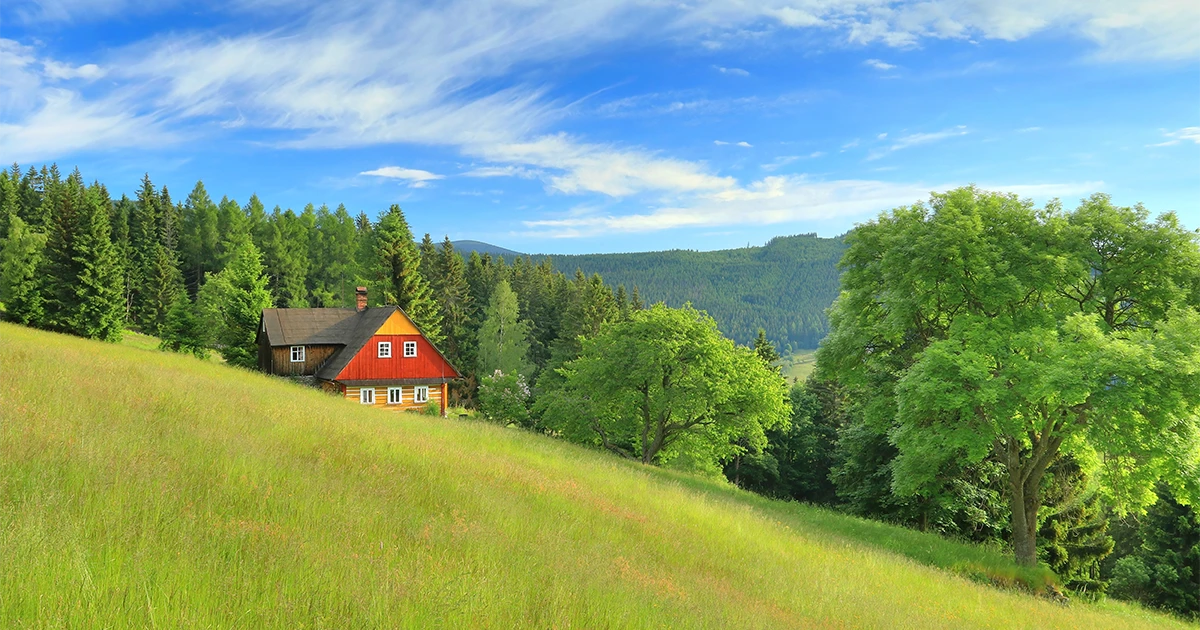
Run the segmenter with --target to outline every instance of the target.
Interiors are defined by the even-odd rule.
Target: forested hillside
[[[742,344],[751,343],[760,327],[765,329],[769,339],[784,349],[815,348],[828,330],[825,312],[839,292],[837,264],[845,248],[841,238],[820,238],[813,234],[774,238],[764,246],[705,252],[682,250],[639,253],[550,256],[555,268],[568,272],[577,268],[588,274],[599,273],[608,284],[637,288],[642,299],[650,304],[661,300],[674,307],[689,302],[713,316],[723,333]]]

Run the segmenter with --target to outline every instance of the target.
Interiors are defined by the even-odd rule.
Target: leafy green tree
[[[933,196],[930,204],[894,209],[851,233],[843,263],[843,291],[831,311],[832,332],[818,353],[818,361],[859,400],[867,423],[886,435],[899,452],[891,467],[893,490],[899,495],[931,496],[949,468],[962,469],[992,460],[1006,472],[1013,547],[1018,563],[1035,564],[1042,481],[1048,467],[1061,455],[1070,454],[1095,469],[1107,497],[1120,509],[1139,509],[1152,500],[1155,481],[1163,478],[1188,497],[1200,497],[1197,411],[1200,405],[1200,316],[1187,304],[1200,261],[1194,235],[1182,229],[1170,213],[1151,223],[1144,208],[1116,208],[1101,194],[1086,200],[1076,212],[1064,213],[1055,203],[1040,211],[1018,198],[968,187]]]
[[[442,341],[441,318],[428,282],[420,273],[420,254],[404,214],[398,205],[392,205],[373,229],[373,253],[378,285],[382,290],[384,304],[396,304],[407,313],[426,336],[436,345]]]
[[[604,323],[596,336],[582,339],[582,354],[562,368],[565,386],[551,393],[542,422],[569,439],[598,445],[617,454],[647,463],[687,462],[691,468],[714,471],[718,464],[750,449],[761,450],[766,446],[766,430],[788,424],[785,380],[746,348],[738,347],[720,334],[712,318],[687,306],[677,310],[660,305],[635,313],[630,321]]]
[[[527,374],[533,369],[528,360],[529,345],[527,339],[529,327],[527,323],[519,320],[516,294],[511,289],[507,281],[501,280],[492,291],[491,299],[484,313],[484,319],[477,336],[478,357],[477,369],[482,378],[497,373],[510,375]]]
[[[42,324],[45,313],[39,270],[43,259],[46,239],[44,235],[29,228],[19,216],[12,216],[7,238],[0,243],[0,304],[4,305],[4,315],[7,320],[30,326],[38,326]]]
[[[229,364],[252,368],[257,365],[257,351],[256,336],[263,309],[271,307],[272,303],[260,254],[253,244],[247,243],[238,251],[225,269],[209,277],[201,288],[199,300],[206,326],[215,340],[216,346]]]
[[[14,164],[14,175],[10,175],[8,171],[0,171],[0,240],[7,238],[10,226],[14,218],[19,217],[19,207],[18,190],[19,172]]]
[[[482,377],[479,389],[479,407],[481,412],[487,419],[506,425],[511,424],[522,427],[529,427],[531,423],[529,404],[531,392],[524,375],[517,373],[504,373],[496,372]]]
[[[210,355],[209,348],[212,342],[207,325],[197,306],[185,294],[180,293],[168,311],[161,334],[160,349],[191,354],[202,359],[207,359]]]
[[[111,240],[108,212],[97,192],[84,187],[80,173],[77,169],[55,192],[49,203],[51,211],[44,269],[45,323],[50,328],[71,334],[110,341],[119,340],[124,327],[123,280]]]

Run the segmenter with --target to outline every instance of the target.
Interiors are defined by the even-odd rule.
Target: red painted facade
[[[414,334],[408,335],[375,335],[371,339],[334,379],[340,381],[402,379],[429,379],[456,378],[461,377],[423,336]],[[392,342],[391,358],[378,358],[378,342]],[[405,358],[402,345],[407,341],[417,341],[417,356]]]

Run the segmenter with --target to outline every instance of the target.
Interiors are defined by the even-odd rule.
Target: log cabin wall
[[[301,362],[291,362],[291,346],[280,346],[271,348],[271,365],[268,372],[275,375],[292,376],[307,376],[312,375],[342,346],[334,345],[310,345],[305,347],[305,360]]]
[[[422,412],[431,401],[439,405],[440,410],[444,415],[445,409],[443,395],[446,390],[444,385],[438,384],[432,384],[428,386],[428,401],[421,403],[413,403],[415,386],[408,385],[402,386],[402,404],[388,404],[388,386],[364,387],[346,386],[344,395],[346,399],[360,405],[360,389],[375,389],[373,406],[398,411]]]

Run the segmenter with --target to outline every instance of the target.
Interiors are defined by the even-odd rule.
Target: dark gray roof
[[[401,310],[396,306],[383,306],[369,308],[357,314],[357,321],[353,330],[346,336],[344,341],[345,347],[333,355],[316,373],[317,378],[328,380],[333,380],[371,338],[394,312]]]
[[[361,313],[352,308],[273,308],[263,310],[263,329],[271,346],[310,345],[324,344],[345,345],[359,324],[360,316],[377,309],[367,309]]]

